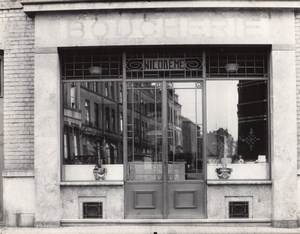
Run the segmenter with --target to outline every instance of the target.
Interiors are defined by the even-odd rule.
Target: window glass
[[[64,125],[65,130],[64,135],[64,164],[118,164],[123,163],[123,156],[122,152],[123,142],[122,134],[123,126],[117,123],[117,116],[121,116],[122,104],[119,99],[112,100],[111,96],[106,94],[110,87],[121,88],[120,82],[90,82],[91,87],[85,85],[85,83],[75,82],[73,83],[63,83],[63,89]],[[98,91],[103,86],[103,92]],[[119,90],[115,90],[114,93],[119,93]],[[75,98],[72,93],[72,92],[75,93]],[[104,90],[106,86],[108,90]]]
[[[267,96],[267,81],[255,80],[238,80],[234,81],[207,81],[207,131],[206,142],[207,162],[210,164],[220,164],[224,167],[229,167],[233,168],[234,178],[238,179],[242,177],[249,178],[253,178],[253,169],[257,171],[262,170],[262,173],[267,173],[268,152],[267,137],[268,139],[267,130],[268,107]],[[211,168],[209,164],[208,169],[208,176],[209,178]],[[244,170],[235,169],[238,165]],[[254,167],[260,167],[260,169],[254,169]]]

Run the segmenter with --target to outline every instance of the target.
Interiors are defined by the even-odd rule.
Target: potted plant
[[[102,167],[100,163],[100,165],[97,164],[93,170],[93,172],[95,180],[104,180],[107,172],[107,169]]]
[[[233,169],[232,168],[228,168],[227,165],[227,160],[226,156],[224,156],[222,164],[222,167],[216,168],[216,170],[215,170],[219,179],[228,179],[231,175]]]

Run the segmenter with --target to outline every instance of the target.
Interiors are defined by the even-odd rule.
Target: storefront
[[[263,194],[270,194],[270,167],[268,138],[269,114],[269,65],[270,47],[233,47],[166,46],[162,47],[128,47],[61,50],[60,53],[63,99],[64,126],[62,178],[63,183],[73,181],[94,181],[93,170],[95,165],[106,169],[101,181],[117,180],[126,182],[120,192],[120,196],[124,196],[125,208],[125,218],[207,218],[206,206],[207,187],[206,182],[219,182],[220,179],[235,180],[242,184],[244,180],[261,180],[257,185],[262,191],[246,197],[237,195],[226,197],[228,205],[228,218],[252,218],[259,215],[258,206],[267,207],[270,199]],[[108,200],[109,193],[104,199],[94,197],[91,207],[89,196],[82,198],[83,204],[89,205],[90,209],[103,210],[103,200]],[[70,189],[64,185],[64,199],[70,200]],[[262,217],[267,218],[271,211],[261,212]],[[253,196],[262,203],[253,205]],[[78,209],[77,204],[68,211]],[[103,218],[103,212],[99,212],[99,218]]]
[[[136,5],[116,3],[114,7],[107,3],[24,3],[24,11],[35,18],[35,74],[34,78],[35,102],[34,122],[35,194],[35,226],[72,225],[118,221],[125,223],[133,219],[137,222],[153,219],[180,222],[210,222],[271,225],[278,227],[295,227],[297,223],[297,185],[297,154],[295,68],[295,29],[284,25],[294,25],[294,12],[289,10],[267,9],[252,10],[247,7],[239,9],[212,9],[191,5],[187,8],[179,7],[175,1],[168,7],[157,3]]]

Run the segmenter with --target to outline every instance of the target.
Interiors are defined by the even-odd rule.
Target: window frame
[[[2,53],[1,52],[2,52],[4,51],[0,51],[0,93],[0,98],[2,98],[4,94],[4,57]]]
[[[212,80],[267,80],[267,122],[268,128],[267,135],[267,139],[268,164],[270,170],[272,157],[271,152],[271,133],[270,129],[272,117],[270,109],[270,82],[271,84],[270,75],[270,54],[271,50],[270,47],[262,47],[266,52],[267,59],[266,61],[268,66],[267,68],[268,72],[267,76],[263,77],[250,77],[226,76],[222,77],[220,76],[216,77],[210,76],[206,73],[206,55],[210,48],[204,47],[202,51],[203,76],[196,78],[171,78],[173,79],[164,78],[164,80],[179,81],[195,81],[195,80],[203,82],[203,88],[204,92],[203,97],[203,122],[204,127],[203,130],[203,162],[206,166],[204,166],[205,178],[207,178],[207,174],[206,170],[207,168],[206,143],[206,139],[207,131],[206,127],[207,123],[207,119],[206,115],[207,113],[206,86],[206,82]],[[68,80],[64,78],[60,81],[63,83],[76,82],[98,82],[104,85],[103,86],[104,96],[111,97],[109,85],[107,91],[104,83],[109,82],[120,82],[123,87],[123,100],[122,105],[124,106],[123,111],[124,135],[123,133],[124,146],[126,142],[125,139],[127,135],[125,128],[128,123],[128,111],[124,109],[129,108],[128,102],[127,104],[128,94],[126,91],[126,86],[127,82],[138,82],[139,80],[135,78],[127,79],[126,74],[126,57],[127,49],[123,49],[122,56],[123,63],[122,71],[123,75],[118,78],[114,78],[77,80],[72,79]],[[126,159],[127,145],[123,149],[124,154],[123,163],[124,167],[126,167],[127,157]],[[138,107],[138,103],[135,102],[135,97],[133,97],[133,106],[132,108],[136,111],[141,111]],[[157,78],[153,79],[147,78],[148,79],[141,78],[141,81],[145,82],[150,81],[158,81]],[[176,112],[173,120],[176,123],[176,118],[180,118],[180,116],[176,116]],[[253,48],[260,48],[254,45],[253,45]],[[225,47],[217,46],[218,49]],[[271,173],[269,173],[269,177],[271,178]],[[244,48],[240,46],[241,50]],[[136,100],[139,100],[138,96]],[[126,171],[126,168],[123,170]]]

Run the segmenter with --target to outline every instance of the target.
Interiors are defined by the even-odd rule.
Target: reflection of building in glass
[[[94,164],[98,163],[111,164],[122,163],[122,129],[121,125],[123,120],[122,109],[122,103],[119,95],[122,88],[120,84],[116,82],[99,83],[93,82],[86,83],[72,83],[64,84],[64,158],[65,164]]]
[[[258,159],[258,155],[267,155],[267,107],[267,81],[239,81],[238,88],[239,97],[238,106],[238,134],[239,138],[238,143],[238,154],[242,156],[244,160],[250,161],[254,161]]]
[[[186,164],[190,166],[189,171],[191,171],[195,172],[196,169],[201,171],[202,169],[202,139],[203,141],[202,135],[199,135],[201,132],[200,126],[199,126],[195,123],[189,119],[182,116],[181,118],[182,122],[183,145],[183,154],[185,158]],[[195,139],[197,139],[197,143],[195,145]]]
[[[94,164],[98,163],[111,164],[122,163],[123,131],[123,98],[122,85],[117,82],[86,82],[84,83],[70,83],[64,84],[64,162],[67,164]],[[141,85],[134,84],[134,89],[128,89],[128,139],[129,161],[134,159],[131,157],[135,154],[135,160],[148,160],[153,161],[155,156],[158,157],[161,147],[161,126],[162,122],[161,101],[161,90],[156,88],[148,82]],[[169,149],[174,152],[179,149],[182,149],[182,135],[180,118],[181,112],[181,108],[176,94],[171,94],[168,99],[168,104],[169,108],[168,119],[170,131],[169,144]]]
[[[129,161],[153,161],[155,156],[156,144],[155,138],[161,137],[161,95],[159,91],[153,86],[149,83],[132,83],[132,87],[128,87],[127,92],[127,98],[128,106],[127,104],[128,116],[128,149]]]
[[[129,128],[128,137],[128,149],[129,161],[141,161],[161,161],[162,141],[162,96],[159,84],[152,83],[133,83],[133,86],[127,90],[128,94],[128,130]],[[178,97],[174,92],[174,90],[170,89],[168,95],[168,110],[167,114],[168,126],[168,148],[171,155],[182,148],[182,135],[180,119],[181,111],[181,106],[178,102]]]
[[[70,83],[64,84],[64,164],[94,164],[98,163],[109,164],[119,164],[123,162],[123,98],[122,85],[118,82],[85,82],[83,83]],[[128,161],[161,161],[162,141],[162,97],[160,88],[154,84],[148,83],[133,83],[133,87],[128,89],[127,97],[128,119]],[[197,124],[182,116],[181,111],[181,105],[178,101],[178,96],[175,92],[175,89],[169,89],[167,101],[168,103],[167,119],[168,123],[168,149],[170,162],[185,162],[188,167],[190,172],[203,167],[200,159],[202,152],[202,138],[197,137],[201,129]],[[198,139],[195,145],[194,139]]]
[[[236,144],[232,136],[228,131],[227,129],[219,128],[218,130],[210,132],[207,135],[207,142],[206,146],[207,148],[207,152],[208,162],[216,162],[220,163],[222,158],[231,158],[236,152]]]
[[[173,89],[168,89],[168,109],[167,113],[168,117],[168,136],[169,140],[168,143],[169,161],[178,161],[178,159],[177,155],[181,153],[182,153],[183,147],[183,135],[182,128],[183,130],[181,111],[182,106],[181,105],[178,101],[178,96],[175,92],[175,89],[171,88]]]

